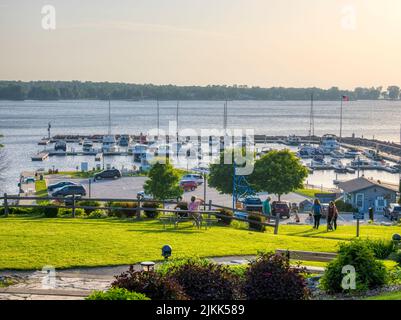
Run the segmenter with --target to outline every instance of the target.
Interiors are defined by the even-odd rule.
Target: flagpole
[[[342,124],[343,120],[343,96],[341,96],[341,100],[340,113],[340,144],[342,141],[342,126],[343,122]]]

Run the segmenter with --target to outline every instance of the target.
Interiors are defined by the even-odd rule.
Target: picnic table
[[[217,219],[208,217],[208,218],[203,217],[204,213],[200,212],[188,212],[179,210],[175,210],[171,216],[165,216],[158,219],[163,223],[163,227],[165,230],[167,225],[172,225],[176,228],[178,228],[179,223],[188,222],[193,221],[193,225],[198,229],[201,229],[203,225],[206,229],[210,228],[213,222],[217,222]]]

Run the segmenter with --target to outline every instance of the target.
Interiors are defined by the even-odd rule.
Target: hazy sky
[[[265,86],[308,86],[352,88],[358,86],[401,85],[401,0],[118,0],[0,0],[0,80],[83,80],[186,85],[229,84],[241,84]],[[43,5],[53,5],[56,10],[56,30],[46,30],[42,28],[42,9]]]

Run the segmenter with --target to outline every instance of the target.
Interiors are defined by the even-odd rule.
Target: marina
[[[17,191],[16,182],[21,172],[25,170],[51,169],[56,168],[63,171],[73,171],[80,167],[82,163],[88,163],[89,169],[110,165],[119,168],[129,168],[142,165],[139,156],[134,157],[134,153],[141,153],[139,145],[148,146],[155,138],[147,134],[150,129],[159,127],[160,131],[168,132],[169,121],[177,121],[177,103],[173,101],[160,101],[158,113],[155,101],[112,101],[110,130],[115,139],[117,150],[102,150],[104,136],[109,134],[109,101],[42,101],[0,102],[3,118],[0,122],[0,130],[4,137],[1,142],[5,145],[6,155],[10,163],[9,170],[5,173],[6,183],[4,187],[9,193]],[[287,148],[297,153],[300,146],[309,145],[313,148],[318,148],[322,137],[327,134],[336,134],[338,126],[337,121],[333,121],[331,114],[338,113],[338,102],[314,101],[315,127],[312,135],[307,131],[310,120],[310,102],[306,101],[291,102],[275,101],[229,101],[227,111],[223,113],[223,101],[185,101],[180,104],[179,120],[180,130],[190,128],[199,132],[203,129],[239,128],[244,130],[251,127],[254,131],[257,152],[260,156],[272,149]],[[393,116],[401,106],[399,102],[390,103],[383,101],[352,101],[347,108],[344,120],[343,137],[339,143],[342,151],[323,156],[329,165],[325,167],[308,168],[310,172],[308,179],[310,184],[332,188],[337,173],[330,164],[332,158],[339,159],[347,168],[347,173],[338,173],[341,180],[346,180],[358,175],[358,167],[349,165],[359,155],[364,159],[371,160],[362,155],[365,149],[378,150],[383,159],[392,166],[398,164],[401,148],[399,139],[400,120]],[[397,183],[400,176],[387,166],[359,166],[361,174]],[[207,143],[202,153],[204,159],[189,159],[188,169],[195,169],[201,166],[208,166],[204,153],[208,153]],[[66,150],[54,151],[55,143],[60,140],[66,141]],[[122,146],[119,139],[128,135],[129,146]],[[307,167],[314,158],[301,159]],[[187,170],[186,159],[177,165]],[[176,137],[172,134],[167,144],[175,142]],[[51,123],[50,133],[46,129],[47,123]],[[382,119],[381,123],[376,123],[375,118]],[[359,124],[357,129],[354,125],[356,120]],[[369,116],[362,118],[362,113]],[[227,120],[223,117],[227,113]]]

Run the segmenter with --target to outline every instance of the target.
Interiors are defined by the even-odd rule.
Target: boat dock
[[[48,158],[49,156],[49,152],[46,152],[42,151],[31,157],[32,161],[42,161]]]

